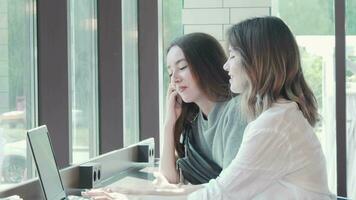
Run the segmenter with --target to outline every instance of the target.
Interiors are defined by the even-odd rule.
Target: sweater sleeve
[[[189,200],[218,200],[235,199],[237,196],[240,199],[251,199],[256,195],[263,191],[275,180],[281,177],[285,173],[288,168],[289,158],[288,144],[287,139],[277,132],[270,130],[262,129],[254,131],[246,131],[245,135],[238,153],[229,166],[221,172],[218,178],[211,180],[204,188],[197,191],[188,196]]]

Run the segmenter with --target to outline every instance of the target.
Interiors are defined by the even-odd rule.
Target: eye
[[[235,58],[235,56],[233,55],[228,58],[231,59]]]
[[[172,73],[167,74],[170,76],[168,77],[172,77]]]
[[[183,70],[187,68],[189,66],[183,66],[185,67],[181,67],[180,70]]]

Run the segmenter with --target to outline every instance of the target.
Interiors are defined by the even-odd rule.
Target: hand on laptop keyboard
[[[96,199],[101,200],[128,200],[128,198],[126,195],[114,192],[109,191],[111,190],[101,189],[93,189],[88,191],[82,192],[82,196],[85,197],[96,200]]]

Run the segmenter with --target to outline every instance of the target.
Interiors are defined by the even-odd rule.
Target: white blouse
[[[283,100],[274,104],[246,127],[241,146],[236,156],[228,167],[222,171],[218,178],[212,180],[206,184],[204,188],[196,191],[188,196],[189,200],[197,199],[202,200],[253,199],[271,199],[275,200],[298,199],[308,199],[312,200],[323,199],[335,199],[335,196],[329,192],[327,179],[325,158],[319,142],[310,125],[299,109],[296,103],[289,101]]]

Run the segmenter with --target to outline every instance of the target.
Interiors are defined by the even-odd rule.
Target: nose
[[[172,74],[171,79],[171,83],[177,83],[181,81],[181,79],[175,70]]]
[[[223,67],[223,68],[225,71],[229,71],[229,66],[230,68],[229,64],[229,60],[227,61],[226,62]]]

